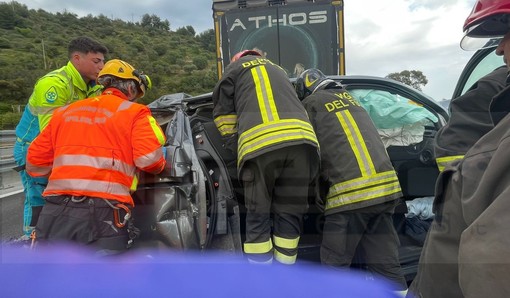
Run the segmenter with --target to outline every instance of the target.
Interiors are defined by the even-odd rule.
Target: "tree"
[[[391,73],[386,76],[386,78],[394,79],[395,80],[412,87],[418,90],[422,91],[422,86],[425,86],[428,82],[427,78],[426,77],[421,71],[415,70],[405,70],[398,73]]]
[[[196,33],[195,29],[191,26],[188,25],[188,26],[178,28],[176,31],[176,33],[184,36],[189,36],[194,37]]]
[[[197,38],[200,42],[203,48],[207,49],[208,51],[215,52],[216,50],[216,46],[215,33],[213,29],[209,29],[197,35]]]
[[[168,20],[161,21],[160,17],[154,14],[150,15],[145,13],[142,17],[141,25],[142,27],[151,29],[151,28],[164,30],[169,32],[170,28],[170,24]]]

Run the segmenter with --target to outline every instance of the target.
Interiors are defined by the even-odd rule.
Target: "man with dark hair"
[[[99,94],[102,86],[96,84],[96,79],[105,62],[105,56],[108,52],[107,47],[88,37],[79,37],[70,41],[68,48],[69,62],[64,66],[47,74],[38,80],[29,99],[20,121],[16,127],[16,141],[13,154],[19,170],[25,194],[23,229],[23,234],[20,240],[28,240],[37,221],[37,217],[44,203],[42,193],[47,183],[46,178],[32,178],[24,171],[28,146],[45,127],[48,123],[55,109],[75,101]]]

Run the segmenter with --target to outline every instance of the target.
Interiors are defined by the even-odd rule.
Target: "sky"
[[[391,73],[407,70],[419,70],[427,77],[428,83],[422,91],[438,101],[451,98],[455,85],[465,64],[474,53],[462,50],[459,45],[463,32],[462,27],[476,0],[344,0],[345,51],[346,71],[347,75],[362,75],[385,76]],[[190,25],[199,33],[213,28],[212,0],[144,0],[140,1],[120,0],[109,0],[104,2],[57,0],[16,0],[16,2],[24,4],[30,9],[42,9],[52,13],[68,11],[81,17],[90,14],[94,16],[102,14],[110,18],[135,22],[139,22],[144,14],[157,15],[160,19],[169,21],[171,30]]]

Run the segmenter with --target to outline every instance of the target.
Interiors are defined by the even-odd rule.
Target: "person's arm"
[[[51,75],[42,78],[37,82],[28,104],[32,113],[38,117],[40,131],[42,131],[48,124],[55,109],[65,105],[71,100],[73,86],[69,82],[69,81],[59,76]]]
[[[224,147],[228,150],[237,155],[238,137],[237,131],[238,129],[237,125],[238,119],[235,107],[235,84],[233,80],[225,74],[224,78],[217,84],[213,92],[213,99],[214,107],[213,112],[214,122],[223,139]]]
[[[167,140],[161,128],[151,114],[149,108],[143,107],[137,116],[133,125],[132,141],[133,155],[135,166],[139,168],[140,170],[155,174],[162,172],[166,164],[166,160],[162,148]]]
[[[224,78],[220,80],[214,88],[212,97],[214,106],[213,111],[214,122],[220,133],[223,137],[227,137],[237,133],[237,115],[235,107],[235,84],[233,80],[225,74]]]
[[[46,128],[48,129],[44,129],[34,140],[30,145],[27,152],[26,171],[30,176],[35,177],[49,177],[53,166],[54,156],[54,147],[52,141],[51,121]]]

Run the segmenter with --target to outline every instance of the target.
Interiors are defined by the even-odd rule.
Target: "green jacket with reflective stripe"
[[[376,128],[366,110],[344,89],[339,87],[331,89],[320,90],[307,97],[303,102],[315,131],[321,147],[321,181],[325,182],[328,190],[324,203],[325,214],[361,208],[393,200],[402,196],[400,184],[387,152]]]
[[[217,84],[213,92],[214,109],[213,114],[215,123],[223,137],[228,137],[238,133],[238,169],[242,168],[244,161],[248,160],[269,151],[293,145],[307,144],[318,148],[318,142],[305,110],[297,96],[295,91],[284,70],[269,60],[258,56],[245,56],[228,66],[222,78]]]
[[[94,83],[87,85],[78,71],[70,61],[66,66],[53,71],[40,78],[35,85],[19,123],[16,128],[16,134],[19,139],[24,142],[31,142],[49,122],[52,114],[55,109],[75,101],[100,94],[102,87]]]

